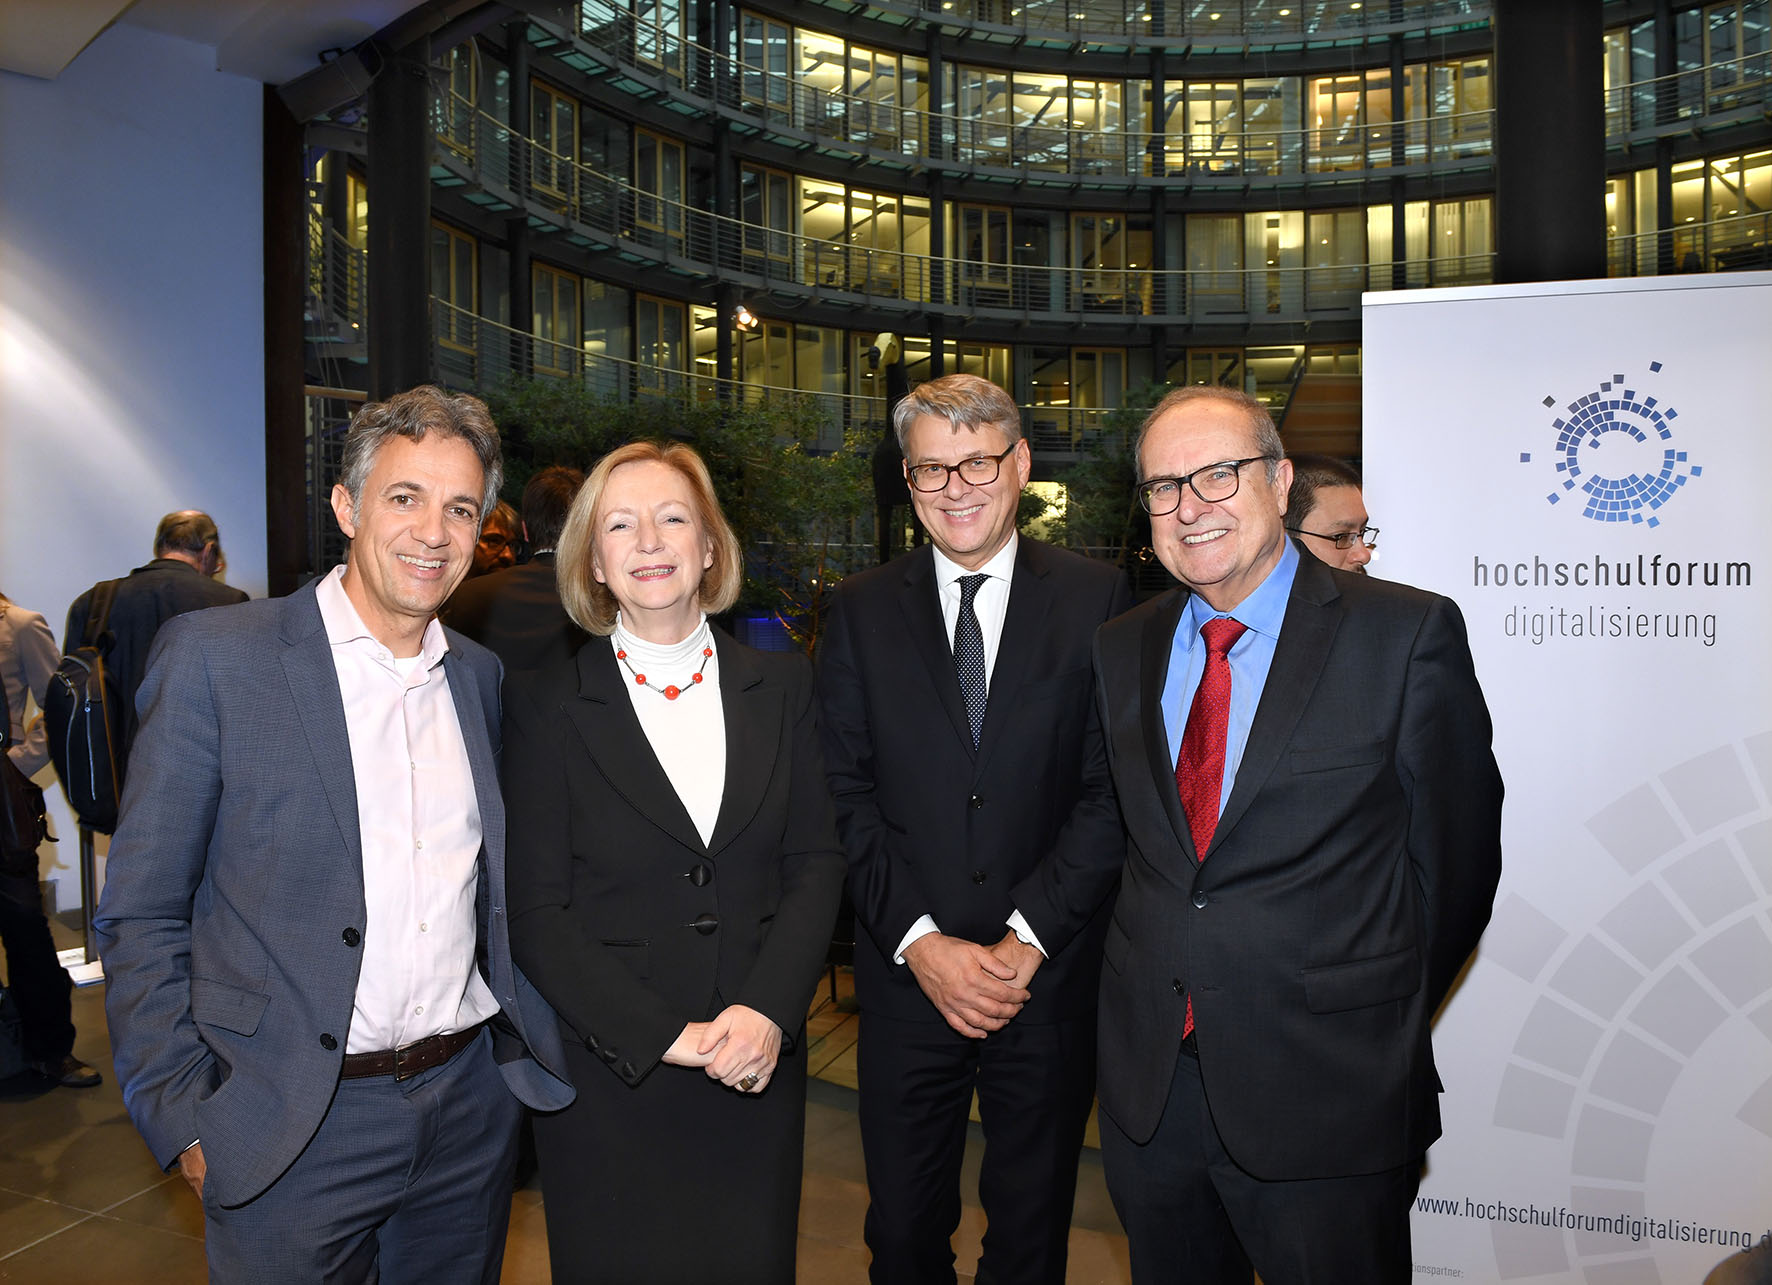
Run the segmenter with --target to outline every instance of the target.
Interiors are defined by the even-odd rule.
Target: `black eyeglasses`
[[[987,485],[997,480],[1003,462],[1017,447],[1013,444],[1002,453],[971,457],[953,465],[927,463],[914,465],[906,464],[907,479],[915,490],[927,493],[939,492],[946,488],[951,475],[958,474],[963,482],[972,486]]]
[[[1152,478],[1140,484],[1136,492],[1141,505],[1150,516],[1163,516],[1175,511],[1180,505],[1184,485],[1191,488],[1202,503],[1219,503],[1234,497],[1239,490],[1242,467],[1250,463],[1276,458],[1263,455],[1237,460],[1224,461],[1204,466],[1184,476]]]
[[[1297,527],[1287,527],[1290,532],[1311,536],[1331,542],[1336,549],[1344,551],[1352,549],[1357,542],[1369,550],[1376,548],[1379,529],[1371,526],[1365,526],[1356,531],[1350,531],[1333,534],[1313,532]]]

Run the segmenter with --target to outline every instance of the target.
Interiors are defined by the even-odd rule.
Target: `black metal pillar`
[[[368,356],[369,396],[378,400],[432,379],[429,293],[431,106],[428,37],[414,41],[391,56],[370,87],[368,109],[369,191],[371,215],[368,230]]]
[[[262,96],[266,514],[267,585],[271,596],[283,596],[299,587],[308,562],[306,437],[305,432],[303,304],[305,285],[307,195],[304,171],[303,130],[274,89],[267,85]]]
[[[1494,7],[1495,53],[1496,252],[1495,280],[1501,283],[1605,277],[1607,270],[1605,208],[1605,149],[1603,79],[1603,28],[1600,0],[1569,0],[1551,5],[1538,0],[1496,0]]]

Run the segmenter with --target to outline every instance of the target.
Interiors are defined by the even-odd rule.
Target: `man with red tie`
[[[1098,1065],[1102,1147],[1110,1191],[1128,1233],[1134,1282],[1318,1282],[1401,1283],[1410,1280],[1409,1212],[1423,1155],[1440,1130],[1429,1022],[1486,926],[1498,877],[1501,784],[1490,748],[1490,724],[1456,605],[1440,596],[1331,569],[1285,537],[1290,467],[1271,419],[1256,400],[1229,388],[1191,387],[1172,391],[1146,419],[1138,442],[1139,490],[1158,557],[1182,585],[1101,627],[1095,665],[1113,775],[1130,840],[1102,969]]]

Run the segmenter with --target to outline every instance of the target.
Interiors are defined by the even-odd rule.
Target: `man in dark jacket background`
[[[134,698],[144,676],[150,648],[162,624],[176,616],[199,609],[245,602],[249,595],[212,579],[223,560],[217,527],[211,516],[195,509],[166,514],[159,522],[154,539],[152,560],[120,580],[106,626],[113,639],[105,654],[107,667],[117,684],[125,707],[124,745],[126,750],[134,741],[138,724]],[[69,608],[63,640],[64,653],[82,645],[93,591],[89,588]]]

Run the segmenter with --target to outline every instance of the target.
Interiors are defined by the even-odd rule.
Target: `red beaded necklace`
[[[625,648],[618,647],[616,651],[617,658],[628,670],[633,677],[636,684],[658,692],[666,699],[674,701],[687,689],[674,685],[668,685],[661,689],[649,683],[645,675],[635,671],[628,659],[628,654]],[[703,673],[709,660],[714,653],[711,646],[705,646],[702,650],[702,662],[690,680],[691,686],[700,685],[704,679]]]

